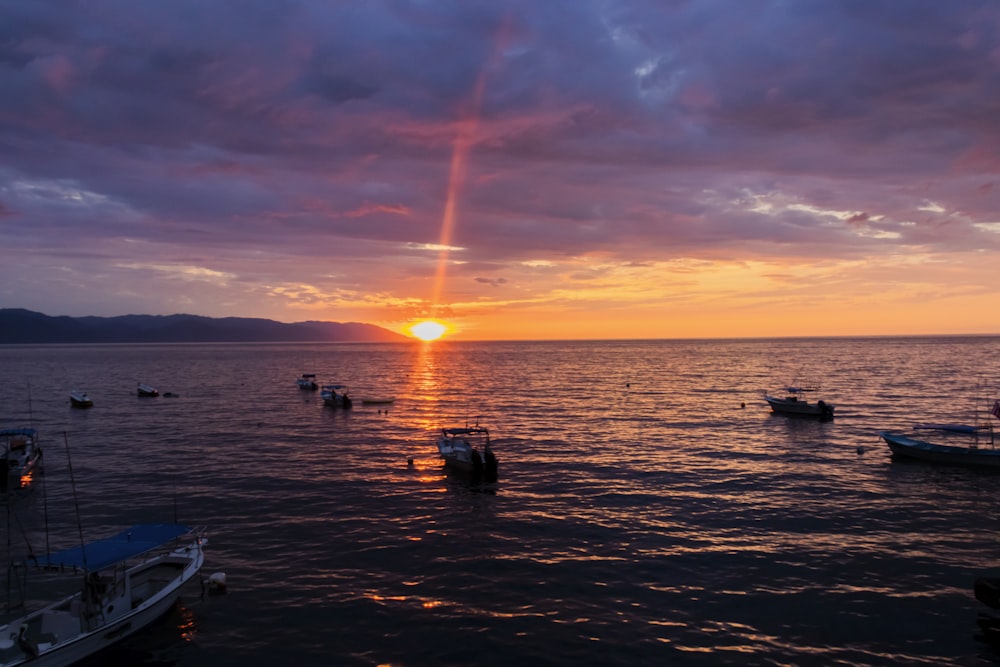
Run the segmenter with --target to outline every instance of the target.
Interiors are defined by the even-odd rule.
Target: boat
[[[818,390],[813,387],[800,387],[790,386],[784,388],[785,397],[781,398],[764,393],[763,398],[770,406],[773,412],[788,415],[799,416],[818,417],[822,419],[829,419],[833,417],[834,405],[821,400],[811,403],[804,399],[804,393]]]
[[[93,402],[86,392],[78,391],[74,390],[69,393],[70,402],[72,407],[85,408],[93,407]]]
[[[351,408],[353,403],[349,395],[349,390],[347,386],[339,384],[333,384],[329,385],[324,385],[321,390],[321,397],[326,405],[333,407]]]
[[[147,384],[139,383],[137,390],[138,396],[143,397],[155,397],[159,396],[159,391],[155,388]]]
[[[442,428],[436,443],[440,455],[447,467],[489,482],[497,481],[498,475],[498,462],[492,450],[488,428],[477,425],[454,428]]]
[[[995,399],[985,421],[976,420],[975,424],[946,423],[940,424],[916,424],[914,430],[937,430],[939,435],[935,442],[915,438],[902,433],[890,431],[880,431],[879,435],[887,443],[894,456],[942,463],[983,467],[1000,467],[1000,448],[997,448],[996,435],[991,417],[1000,418],[1000,399]]]
[[[986,467],[1000,467],[1000,449],[997,449],[992,430],[980,430],[973,434],[971,438],[961,443],[947,444],[935,443],[910,437],[901,433],[880,430],[879,435],[887,444],[892,452],[896,456],[940,463]]]
[[[372,397],[368,398],[363,398],[361,403],[368,405],[382,405],[391,404],[395,402],[395,398],[391,398],[387,397],[383,398],[379,397]]]
[[[24,487],[30,480],[34,471],[42,465],[42,450],[38,443],[37,431],[33,428],[8,428],[0,430],[0,490],[5,491]]]
[[[319,385],[316,381],[316,374],[304,374],[296,380],[297,384],[300,389],[313,391],[318,389]]]
[[[167,613],[179,598],[183,586],[198,574],[203,565],[205,540],[199,530],[176,524],[139,524],[108,538],[39,557],[32,557],[29,562],[43,570],[76,573],[80,578],[80,589],[73,594],[0,626],[0,667],[23,665],[42,667],[65,666],[84,659],[138,631]]]

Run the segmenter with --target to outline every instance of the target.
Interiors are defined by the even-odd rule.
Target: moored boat
[[[81,575],[80,589],[75,593],[0,626],[0,667],[28,664],[39,667],[68,665],[84,659],[140,630],[169,611],[180,595],[182,586],[195,577],[203,565],[205,540],[197,530],[175,524],[139,524],[112,537],[31,559],[31,563],[45,570],[69,571]],[[188,540],[173,548],[164,546],[183,538]],[[145,557],[156,549],[162,551],[153,557]]]
[[[803,397],[806,392],[816,391],[816,388],[788,386],[783,389],[785,394],[783,398],[763,393],[763,398],[769,405],[774,413],[797,416],[817,417],[823,419],[829,419],[833,417],[835,406],[822,400],[811,403]]]
[[[443,428],[436,442],[439,453],[447,466],[454,470],[472,475],[476,479],[491,482],[498,480],[498,461],[492,450],[488,429],[477,424],[471,427]]]
[[[34,471],[41,466],[42,458],[42,450],[38,443],[38,435],[36,429],[28,427],[24,428],[14,428],[0,429],[0,490],[18,489],[26,485],[31,478]]]
[[[159,391],[155,388],[147,384],[139,383],[137,389],[138,396],[143,397],[155,397],[159,396]]]
[[[387,397],[369,397],[362,399],[362,403],[368,405],[386,405],[394,403],[395,398]]]
[[[93,401],[86,392],[74,390],[69,393],[70,402],[71,406],[81,408],[88,408],[93,406]]]
[[[300,389],[313,391],[318,389],[319,385],[316,381],[316,374],[303,374],[296,380],[297,384]]]
[[[333,407],[346,408],[351,408],[353,403],[349,395],[349,390],[347,386],[340,384],[332,384],[330,385],[324,385],[321,390],[321,397],[326,405]]]
[[[1000,449],[996,449],[993,431],[976,432],[971,439],[962,443],[957,442],[950,444],[934,443],[909,437],[901,433],[885,431],[878,432],[880,436],[887,444],[894,456],[917,459],[938,463],[984,467],[1000,467]]]
[[[977,418],[975,424],[953,423],[936,423],[918,424],[914,426],[915,430],[938,431],[938,436],[934,442],[911,437],[902,433],[890,431],[880,431],[879,435],[886,442],[894,456],[918,459],[939,463],[985,467],[1000,468],[1000,448],[998,448],[992,418],[1000,419],[1000,399],[996,399],[989,411],[989,415],[982,420]]]

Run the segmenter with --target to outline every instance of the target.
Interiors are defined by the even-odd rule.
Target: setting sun
[[[425,341],[430,341],[438,339],[444,334],[447,329],[445,325],[435,321],[427,320],[418,323],[410,327],[410,331],[413,336]]]

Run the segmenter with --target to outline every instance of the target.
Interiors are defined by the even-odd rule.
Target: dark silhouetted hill
[[[288,324],[266,319],[229,317],[215,318],[181,314],[165,316],[143,315],[130,315],[114,317],[83,317],[51,316],[24,309],[0,309],[0,344],[138,343],[239,342],[397,342],[411,339],[386,329],[371,324],[311,321]]]

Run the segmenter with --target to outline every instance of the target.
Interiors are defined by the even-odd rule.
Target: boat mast
[[[73,469],[67,435],[65,431],[63,433],[68,463],[68,467],[76,514],[78,531],[81,547],[81,557],[84,571],[87,571],[86,548],[83,535],[81,518]]]

